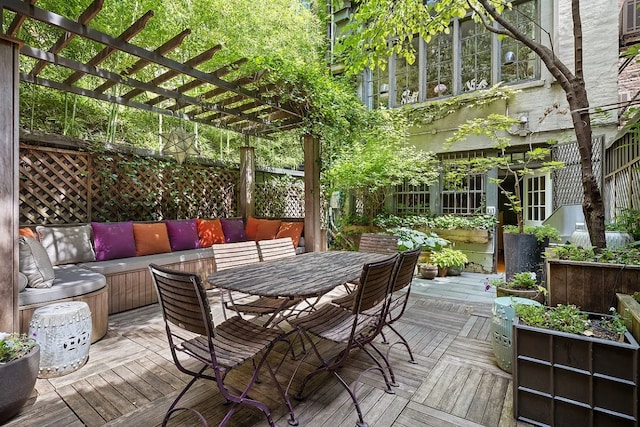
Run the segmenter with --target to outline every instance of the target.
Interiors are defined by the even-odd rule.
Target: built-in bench
[[[30,321],[34,311],[38,308],[51,303],[66,301],[82,301],[88,304],[92,313],[93,330],[92,335],[93,343],[103,337],[107,331],[108,315],[156,303],[157,299],[148,268],[149,263],[153,263],[173,269],[194,272],[205,278],[216,270],[212,249],[210,247],[147,255],[94,261],[86,261],[54,266],[55,280],[50,288],[27,288],[19,294],[19,315],[21,332],[28,332]],[[54,251],[47,247],[48,257],[52,260],[78,252],[68,241],[64,245],[56,242]],[[96,248],[91,238],[72,241],[74,245]],[[304,240],[298,234],[299,242],[298,252],[304,252]],[[62,250],[66,255],[59,255]]]

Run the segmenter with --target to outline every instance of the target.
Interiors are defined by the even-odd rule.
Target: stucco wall
[[[531,133],[524,137],[517,135],[512,136],[512,146],[523,145],[554,139],[565,141],[575,141],[571,119],[564,91],[542,63],[541,80],[511,86],[520,91],[510,102],[497,102],[480,110],[473,111],[467,108],[425,127],[412,129],[410,141],[419,148],[436,152],[444,152],[443,143],[461,123],[470,118],[494,113],[507,114],[518,117],[522,112],[528,116],[528,127]],[[618,66],[618,0],[581,1],[584,60],[584,73],[591,108],[618,102],[617,70]],[[541,10],[541,25],[544,31],[540,32],[542,41],[552,48],[568,67],[573,71],[573,26],[570,0],[549,1],[541,0],[540,4]],[[618,122],[617,109],[609,110],[606,117],[599,115],[593,117],[594,133],[605,134],[607,142],[616,134]],[[464,142],[456,143],[450,151],[478,150],[493,145],[485,139],[471,138]]]

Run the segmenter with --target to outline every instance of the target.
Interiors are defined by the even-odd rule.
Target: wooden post
[[[320,169],[321,164],[320,155],[320,145],[319,140],[310,135],[303,136],[304,144],[304,168],[305,190],[305,214],[304,225],[305,247],[306,251],[311,252],[323,250],[321,235],[321,224]]]
[[[18,207],[19,193],[18,175],[19,137],[19,52],[22,42],[16,39],[0,35],[0,100],[0,167],[0,257],[1,261],[0,266],[0,331],[15,332],[19,331],[18,306],[18,255],[19,251],[18,244],[19,211]]]
[[[255,187],[255,162],[254,147],[244,146],[240,148],[240,176],[239,213],[245,221],[249,215],[253,215],[255,211],[255,201],[253,196]]]

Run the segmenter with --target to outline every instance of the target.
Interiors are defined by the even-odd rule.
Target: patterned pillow
[[[133,220],[126,222],[106,223],[92,222],[91,225],[93,231],[96,260],[99,261],[122,258],[132,257],[136,257],[136,249],[133,231]]]
[[[196,219],[196,223],[201,247],[210,247],[215,244],[220,244],[225,243],[225,239],[220,219],[208,220],[200,219]]]
[[[136,255],[139,256],[171,252],[171,248],[166,225],[163,223],[133,223],[133,230],[136,248]]]
[[[88,223],[87,225],[62,227],[48,226],[37,226],[36,229],[39,239],[46,251],[53,265],[87,262],[95,261],[96,257],[91,240],[92,228]]]
[[[19,236],[19,271],[27,277],[27,286],[34,288],[50,288],[53,284],[55,278],[52,264],[44,248],[40,242],[31,238]]]
[[[198,236],[196,223],[195,219],[189,219],[187,220],[167,220],[165,223],[169,238],[172,251],[177,251],[200,248],[200,242]]]
[[[243,220],[231,220],[222,218],[224,219],[220,219],[226,243],[241,242],[247,241]]]
[[[291,237],[293,244],[294,248],[297,248],[299,243],[304,226],[304,222],[282,222],[276,237],[277,238]]]

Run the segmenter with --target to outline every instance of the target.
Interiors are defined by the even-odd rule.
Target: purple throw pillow
[[[133,221],[127,222],[107,223],[91,222],[91,226],[93,231],[95,252],[96,252],[96,260],[99,261],[137,256],[133,231]]]
[[[231,220],[222,218],[220,219],[226,243],[243,242],[247,240],[244,224],[242,220]]]
[[[200,243],[197,231],[197,227],[195,219],[190,219],[188,220],[168,220],[164,222],[166,226],[172,251],[176,251],[200,248]]]

